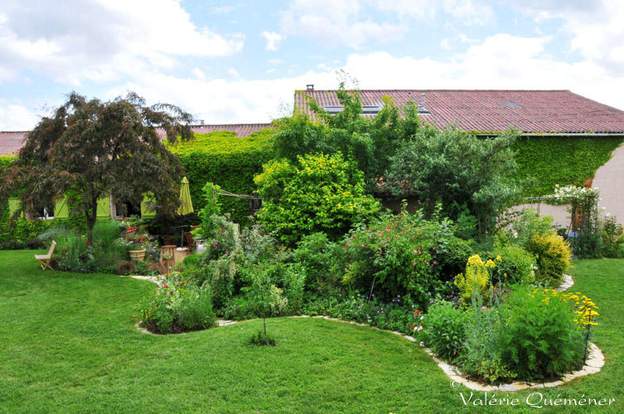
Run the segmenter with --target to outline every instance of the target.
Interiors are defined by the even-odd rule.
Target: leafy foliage
[[[290,118],[286,118],[278,122],[278,129],[275,136],[275,150],[277,156],[295,162],[299,156],[310,154],[330,154],[341,153],[346,159],[354,161],[357,166],[364,174],[366,186],[370,190],[374,190],[380,178],[384,176],[388,167],[390,158],[400,143],[410,138],[421,126],[414,103],[408,103],[401,113],[396,105],[388,98],[384,99],[383,106],[379,113],[372,117],[363,116],[361,100],[358,91],[347,91],[342,83],[337,91],[337,97],[342,109],[339,113],[333,114],[328,113],[311,98],[309,104],[315,115],[314,122],[303,115],[297,114]]]
[[[271,127],[242,138],[231,132],[215,132],[208,134],[196,134],[193,140],[186,142],[179,142],[174,145],[169,145],[169,149],[177,156],[184,169],[189,180],[190,190],[194,207],[199,210],[204,206],[203,187],[208,181],[229,192],[239,194],[251,194],[255,192],[254,176],[262,170],[262,164],[273,158],[272,140],[274,131]],[[219,197],[222,213],[228,214],[233,221],[243,224],[249,224],[250,207],[249,200],[232,197]]]
[[[340,292],[342,285],[341,281],[344,270],[344,251],[339,244],[328,239],[326,233],[315,233],[305,237],[298,243],[297,247],[293,252],[293,261],[299,265],[299,271],[303,273],[305,280],[306,291],[323,296],[333,296]]]
[[[554,287],[561,283],[564,273],[570,268],[572,256],[570,245],[560,236],[555,234],[547,234],[545,235],[536,235],[528,243],[528,250],[535,255],[538,269],[536,276],[536,281],[546,286]]]
[[[263,224],[267,230],[275,234],[283,243],[294,244],[305,235],[321,231],[333,237],[338,237],[355,225],[367,221],[380,209],[379,203],[373,198],[365,193],[363,175],[352,163],[347,161],[338,153],[330,156],[321,154],[300,156],[295,163],[285,160],[271,161],[263,166],[263,172],[255,177],[255,181],[258,186],[258,192],[263,200],[263,205],[257,215],[259,222]]]
[[[542,290],[517,286],[502,305],[502,325],[499,331],[499,348],[504,362],[523,379],[529,380],[555,378],[580,367],[584,360],[584,343],[582,334],[575,321],[575,314],[568,301],[556,295],[552,295]]]
[[[424,343],[437,355],[448,361],[454,361],[460,354],[463,348],[467,333],[466,328],[467,322],[470,316],[468,312],[454,307],[452,303],[445,301],[438,301],[429,307],[428,311],[424,316],[422,320],[422,332],[420,336]]]
[[[540,136],[536,137],[519,137],[513,145],[518,166],[517,175],[517,182],[523,186],[523,196],[540,196],[552,193],[557,185],[569,185],[582,186],[585,180],[594,176],[596,170],[610,159],[612,153],[623,141],[621,137],[553,137]]]
[[[449,271],[457,269],[458,261],[463,265],[466,259],[466,243],[454,237],[452,223],[447,220],[436,221],[425,219],[420,211],[412,215],[404,211],[397,215],[386,214],[366,227],[353,231],[344,242],[347,266],[344,281],[370,297],[374,296],[387,303],[399,297],[405,303],[413,303],[424,309],[436,295],[448,291]]]
[[[499,245],[494,248],[493,255],[497,258],[496,265],[493,270],[493,284],[501,284],[507,286],[515,284],[529,284],[535,282],[535,270],[536,264],[534,256],[523,248],[516,245]]]
[[[28,134],[17,161],[11,165],[2,182],[2,194],[18,190],[27,212],[70,191],[78,196],[77,204],[73,207],[81,212],[87,226],[87,241],[91,244],[96,217],[98,199],[109,194],[120,200],[140,203],[145,193],[152,193],[157,203],[159,212],[172,215],[177,204],[180,173],[180,167],[174,156],[167,151],[161,141],[156,128],[163,128],[168,138],[173,141],[179,136],[185,139],[190,137],[190,115],[171,105],[161,104],[147,107],[143,99],[133,94],[107,102],[102,102],[96,99],[89,100],[73,92],[65,104],[57,109],[51,118],[46,117]]]
[[[210,288],[206,285],[199,287],[187,282],[175,274],[161,284],[157,289],[153,297],[148,300],[141,309],[142,323],[150,331],[158,333],[176,333],[209,328],[215,324],[216,320],[212,307],[212,298]]]
[[[388,177],[388,183],[394,194],[402,196],[411,195],[419,201],[428,213],[434,212],[438,202],[442,204],[443,212],[454,220],[467,210],[477,221],[477,228],[481,236],[492,231],[499,213],[510,207],[517,200],[518,188],[514,180],[516,165],[511,147],[514,136],[509,134],[493,139],[479,139],[458,130],[451,129],[442,131],[426,130],[419,131],[399,148],[391,159]]]

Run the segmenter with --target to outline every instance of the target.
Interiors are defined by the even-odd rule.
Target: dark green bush
[[[459,356],[463,348],[466,337],[466,327],[468,319],[470,316],[467,311],[454,307],[451,302],[443,301],[438,301],[430,306],[426,314],[423,316],[422,323],[423,328],[420,334],[422,341],[437,355],[444,359],[452,362]]]
[[[293,252],[293,261],[298,264],[305,277],[305,286],[307,291],[313,294],[324,295],[335,295],[343,288],[342,281],[342,277],[344,273],[344,255],[343,250],[339,244],[329,240],[326,234],[322,233],[315,233],[305,237],[298,243],[297,247]]]
[[[208,134],[196,134],[195,140],[188,142],[181,142],[168,148],[177,155],[190,182],[190,189],[194,207],[197,212],[204,206],[202,191],[205,184],[209,182],[219,185],[222,189],[232,193],[241,194],[252,194],[256,190],[253,179],[262,169],[262,164],[273,158],[272,139],[273,131],[271,127],[248,136],[241,138],[230,132],[216,132]],[[232,197],[221,197],[222,213],[227,213],[233,221],[246,224],[251,213],[249,200]]]
[[[413,307],[398,301],[391,303],[384,303],[374,299],[369,301],[365,296],[358,295],[349,295],[337,297],[327,296],[310,297],[304,306],[303,313],[307,315],[322,315],[344,320],[349,320],[368,324],[383,329],[401,332],[412,335],[418,322],[418,316]]]
[[[615,217],[609,215],[601,224],[602,252],[602,256],[613,258],[619,258],[624,256],[624,230],[622,225],[618,223]]]
[[[204,329],[214,326],[216,318],[212,308],[212,296],[209,286],[198,287],[185,281],[174,275],[162,283],[156,290],[154,296],[144,303],[141,309],[142,325],[152,332],[159,333],[176,333]]]
[[[410,214],[404,211],[397,215],[387,214],[375,220],[366,227],[354,231],[344,240],[345,258],[347,265],[344,281],[365,294],[385,302],[390,302],[398,298],[424,308],[438,294],[448,293],[450,289],[449,281],[465,264],[466,256],[470,254],[468,243],[454,236],[451,222],[447,220],[436,221],[424,219],[421,212]]]
[[[498,215],[518,201],[519,189],[515,182],[515,173],[516,165],[511,147],[515,134],[508,133],[493,139],[479,139],[462,131],[454,129],[436,130],[421,129],[409,140],[402,143],[390,160],[390,166],[386,179],[393,193],[398,196],[411,196],[420,202],[427,213],[432,214],[440,203],[445,215],[455,220],[461,217],[463,222],[466,218],[466,211],[476,219],[478,234],[482,236],[489,234],[494,229]]]
[[[574,308],[567,300],[544,290],[525,287],[516,287],[501,306],[502,320],[498,330],[498,348],[503,362],[523,380],[536,380],[556,378],[570,371],[580,368],[584,361],[584,341],[582,332],[577,326]]]

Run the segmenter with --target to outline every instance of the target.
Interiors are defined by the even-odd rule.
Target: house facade
[[[595,140],[614,138],[624,139],[624,111],[600,103],[566,90],[408,90],[391,89],[387,90],[358,90],[364,116],[373,116],[380,111],[388,98],[401,109],[409,103],[414,104],[422,120],[438,128],[454,127],[481,137],[492,137],[510,129],[529,139],[538,139],[544,137],[557,137],[575,139],[583,137]],[[624,222],[624,147],[620,146],[614,151],[610,160],[594,173],[592,186],[599,187],[601,194],[600,206],[608,213],[615,215],[620,222]],[[294,112],[315,117],[310,105],[310,99],[330,114],[342,111],[336,90],[319,90],[308,84],[305,89],[294,91]],[[193,125],[195,133],[208,133],[218,131],[231,131],[241,138],[271,125],[266,123]],[[28,131],[0,132],[0,155],[17,153]],[[559,225],[566,225],[569,221],[565,208],[540,204],[532,205],[542,213],[553,215]],[[116,215],[116,202],[102,201],[102,215]],[[65,211],[59,206],[58,211]]]

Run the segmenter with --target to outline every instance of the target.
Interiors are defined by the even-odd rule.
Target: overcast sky
[[[356,83],[361,88],[381,88],[568,89],[624,110],[624,1],[560,0],[491,1],[467,0],[349,0],[237,1],[115,0],[0,0],[0,131],[29,129],[72,91],[106,100],[133,90],[153,102],[175,103],[207,123],[264,122],[284,114],[291,110],[293,90],[314,82],[317,88],[335,88],[342,78]]]

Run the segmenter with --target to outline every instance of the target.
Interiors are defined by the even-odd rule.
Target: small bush
[[[455,308],[452,303],[445,301],[439,301],[430,306],[422,321],[423,329],[421,333],[421,338],[425,344],[437,355],[449,361],[454,361],[461,353],[466,337],[466,325],[469,315],[466,311]]]
[[[622,225],[618,223],[615,217],[609,215],[602,223],[601,237],[602,239],[602,253],[605,257],[616,258],[623,257],[624,251],[624,230]]]
[[[568,300],[540,289],[534,289],[526,287],[516,287],[501,306],[502,320],[498,334],[498,348],[504,363],[523,380],[537,380],[555,378],[580,367],[584,360],[584,342],[583,335],[576,322],[576,313]]]
[[[545,235],[536,235],[528,243],[527,250],[535,255],[537,265],[536,282],[548,287],[554,287],[559,285],[563,279],[564,272],[568,270],[571,264],[572,253],[569,244],[560,236],[556,234],[549,234]]]
[[[409,304],[401,303],[399,300],[392,303],[383,303],[377,300],[368,300],[366,297],[354,295],[343,297],[317,297],[307,301],[304,307],[303,313],[309,315],[321,315],[328,316],[344,320],[349,320],[368,324],[383,329],[402,332],[410,335],[414,333],[414,329],[419,321],[418,319],[419,311]]]
[[[512,222],[509,229],[505,232],[501,232],[498,236],[503,238],[508,241],[526,248],[531,240],[536,236],[542,236],[556,233],[553,223],[553,218],[550,216],[539,216],[536,210],[528,209],[523,211],[517,219]]]
[[[491,280],[491,274],[497,263],[490,259],[483,261],[479,255],[474,255],[469,257],[466,265],[465,272],[457,275],[455,278],[454,283],[459,290],[461,300],[465,303],[470,303],[475,295],[481,298],[490,298],[490,289],[492,285]]]
[[[156,292],[152,298],[144,304],[141,310],[142,323],[148,330],[158,333],[175,333],[209,328],[215,324],[216,319],[212,306],[212,297],[210,289],[207,285],[199,287],[189,283],[177,275],[173,275],[157,288]]]
[[[513,245],[499,245],[494,250],[493,255],[501,260],[496,261],[496,266],[493,270],[493,283],[507,286],[518,283],[525,284],[529,284],[535,282],[535,269],[536,265],[534,256],[521,247]]]
[[[305,278],[305,289],[313,294],[324,295],[333,295],[340,291],[342,287],[341,280],[344,270],[343,271],[344,264],[343,251],[339,245],[329,240],[326,234],[322,233],[315,233],[303,238],[299,243],[293,253],[294,262],[298,264]]]
[[[483,308],[481,301],[477,300],[472,306],[472,311],[466,321],[466,338],[457,362],[463,372],[470,376],[475,377],[490,383],[494,383],[515,378],[517,374],[510,369],[503,361],[498,348],[498,337],[501,326],[500,313],[498,307]]]
[[[275,346],[276,344],[276,340],[272,337],[262,331],[259,331],[251,337],[249,341],[251,345],[260,346]]]

